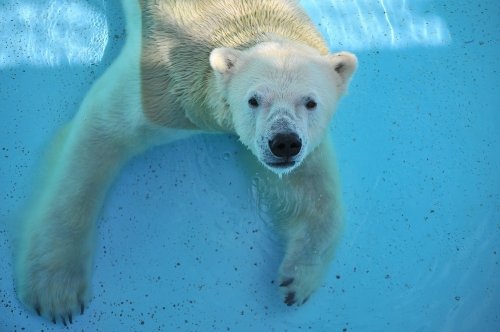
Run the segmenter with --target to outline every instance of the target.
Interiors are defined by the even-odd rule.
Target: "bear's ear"
[[[340,86],[339,86],[343,92],[347,87],[352,76],[357,67],[358,62],[356,57],[354,54],[347,52],[338,52],[340,53],[331,54],[327,56],[330,64],[338,75],[339,75],[341,79]]]
[[[230,73],[241,56],[242,52],[235,49],[227,48],[216,48],[211,52],[209,61],[212,69],[224,75]]]

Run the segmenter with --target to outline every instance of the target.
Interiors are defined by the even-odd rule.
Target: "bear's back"
[[[172,105],[171,98],[175,98],[175,105],[180,107],[197,126],[205,129],[222,130],[226,131],[228,123],[222,125],[213,119],[207,105],[207,81],[211,71],[208,60],[210,52],[216,47],[227,47],[239,49],[249,48],[261,42],[277,39],[288,39],[304,44],[316,49],[322,54],[326,54],[328,50],[326,43],[307,15],[295,0],[141,0],[142,14],[142,76],[143,98],[148,103],[143,106],[147,115],[163,125],[176,125],[168,122],[174,117],[178,118],[178,114],[169,114],[172,110],[160,109],[166,100]],[[170,99],[165,96],[167,88]]]
[[[146,31],[176,38],[184,38],[203,44],[211,49],[218,47],[247,48],[252,46],[266,36],[272,34],[289,39],[301,42],[319,50],[322,54],[327,52],[327,47],[325,42],[301,7],[294,0],[170,0],[150,1],[146,0],[143,5],[145,14],[143,24]]]

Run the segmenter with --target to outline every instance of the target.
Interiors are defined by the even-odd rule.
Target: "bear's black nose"
[[[275,135],[273,139],[269,141],[269,146],[271,151],[276,157],[285,158],[289,158],[295,156],[301,151],[302,143],[298,135],[294,133],[288,133],[284,134],[280,133],[280,134]]]

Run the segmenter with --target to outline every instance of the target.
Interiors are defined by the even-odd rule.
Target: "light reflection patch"
[[[63,64],[78,65],[88,65],[100,62],[108,41],[108,24],[102,9],[92,6],[88,0],[43,0],[19,1],[7,0],[0,8],[0,68],[13,67],[21,65],[44,66],[55,66]],[[418,14],[419,4],[431,0],[412,0],[411,5],[405,0],[300,0],[329,43],[332,50],[344,49],[353,51],[380,48],[401,48],[420,45],[435,46],[449,43],[452,39],[444,21],[438,16],[427,13],[423,15]]]
[[[301,3],[327,39],[332,50],[344,49],[349,50],[359,50],[389,48],[403,48],[413,46],[435,46],[447,44],[452,40],[445,21],[436,15],[424,11],[421,15],[423,2],[433,3],[429,0],[414,0],[410,3],[406,0],[300,0]]]
[[[108,24],[103,11],[91,6],[87,0],[54,0],[48,1],[32,0],[30,1],[6,1],[0,8],[0,68],[11,67],[22,65],[43,66],[55,66],[63,64],[81,64],[86,65],[97,63],[101,60],[108,41]]]

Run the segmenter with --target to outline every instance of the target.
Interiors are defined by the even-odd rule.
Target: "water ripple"
[[[300,2],[326,37],[332,49],[340,49],[357,50],[381,48],[401,48],[413,46],[435,46],[447,44],[451,41],[450,33],[446,24],[442,18],[427,11],[422,14],[418,13],[424,6],[420,5],[428,0],[412,0],[411,5],[405,0],[300,0]]]
[[[0,68],[23,65],[44,66],[54,66],[64,64],[87,64],[97,63],[101,60],[108,41],[108,22],[103,10],[84,0],[70,0],[18,1],[9,0],[0,6]],[[413,0],[410,5],[406,0],[300,0],[329,42],[331,49],[340,49],[357,50],[379,48],[400,48],[419,45],[429,45],[433,46],[447,44],[451,39],[449,31],[443,19],[431,13],[419,14],[420,4],[428,0]]]
[[[0,10],[0,58],[0,67],[12,67],[27,64],[35,66],[54,66],[62,64],[82,64],[86,65],[99,62],[103,56],[108,40],[108,29],[106,17],[102,11],[95,8],[86,1],[82,0],[53,0],[49,1],[25,2],[9,1],[1,5]]]

